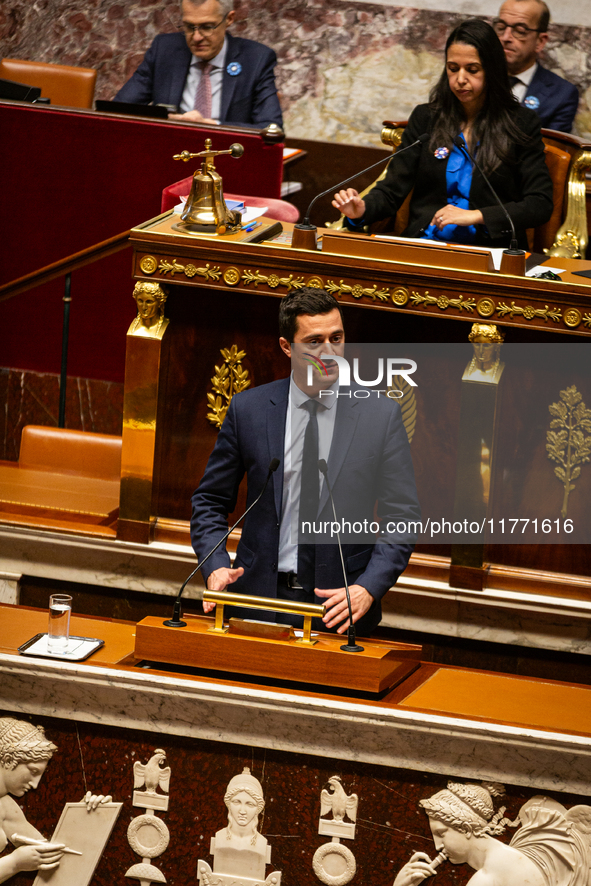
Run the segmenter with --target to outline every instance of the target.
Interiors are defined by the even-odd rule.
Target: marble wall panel
[[[262,41],[276,49],[279,62],[277,72],[288,135],[300,138],[318,138],[360,144],[378,144],[382,119],[406,119],[414,105],[425,100],[441,68],[443,47],[449,30],[466,15],[456,0],[433,4],[436,9],[395,6],[392,1],[365,3],[347,0],[236,0],[237,20],[232,30],[235,34]],[[8,0],[0,6],[0,51],[2,55],[98,68],[97,98],[111,98],[135,69],[156,33],[174,31],[179,21],[177,3],[171,0],[47,0]],[[553,29],[543,63],[579,86],[582,101],[576,125],[578,134],[591,137],[591,26],[556,24]],[[557,21],[565,20],[556,9]]]
[[[356,839],[343,841],[353,852],[357,861],[356,886],[389,886],[398,870],[418,850],[434,855],[427,816],[416,804],[447,785],[447,773],[426,773],[249,747],[197,740],[37,716],[32,721],[45,726],[47,737],[59,746],[37,790],[30,790],[19,802],[28,820],[50,837],[65,802],[81,799],[86,790],[107,792],[124,805],[93,880],[93,886],[109,886],[126,883],[125,871],[139,860],[127,843],[126,834],[130,821],[144,810],[132,806],[133,761],[147,762],[157,746],[163,748],[172,771],[169,812],[159,813],[172,834],[165,854],[153,860],[171,886],[191,886],[196,883],[196,864],[199,857],[210,862],[209,838],[227,823],[223,796],[229,779],[247,765],[262,784],[266,806],[259,823],[260,832],[267,837],[272,849],[272,865],[266,871],[281,870],[283,886],[312,886],[319,882],[312,872],[312,858],[317,848],[330,839],[317,834],[321,790],[332,775],[339,775],[347,793],[356,792],[359,797]],[[438,869],[437,886],[458,886],[468,881],[473,872],[468,866],[446,863]],[[508,818],[514,820],[523,802],[539,792],[535,788],[508,787],[502,802]],[[567,807],[588,802],[590,798],[560,793],[554,798]],[[25,886],[32,881],[29,874],[20,874],[10,880],[12,886]],[[510,828],[500,839],[507,843],[513,832]]]
[[[59,403],[59,376],[52,374],[41,374],[13,369],[0,368],[0,459],[18,460],[22,428],[29,423],[56,427],[58,423]],[[119,383],[73,377],[68,377],[66,400],[66,427],[70,429],[120,435],[122,427],[123,384]]]

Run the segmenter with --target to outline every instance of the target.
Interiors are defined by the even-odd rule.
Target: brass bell
[[[244,154],[244,147],[238,143],[232,144],[229,150],[221,151],[212,151],[212,141],[208,137],[205,141],[205,150],[198,153],[183,152],[173,157],[186,162],[195,157],[203,157],[201,168],[195,171],[190,192],[181,216],[181,221],[174,225],[174,229],[182,233],[199,233],[220,234],[233,233],[241,229],[241,212],[229,210],[224,201],[222,179],[216,170],[214,164],[214,156],[228,154],[236,159]]]

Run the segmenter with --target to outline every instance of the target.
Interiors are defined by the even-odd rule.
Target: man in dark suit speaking
[[[248,483],[247,503],[251,504],[262,489],[271,459],[278,458],[280,465],[261,500],[245,520],[233,567],[223,546],[204,565],[203,575],[209,589],[271,597],[326,604],[325,629],[344,631],[349,623],[341,560],[335,538],[319,534],[320,544],[298,544],[297,528],[305,508],[317,527],[334,521],[326,485],[318,471],[318,459],[326,459],[338,519],[352,522],[353,530],[345,528],[343,554],[352,602],[353,619],[360,634],[367,635],[381,620],[381,599],[406,567],[416,534],[415,522],[420,519],[409,444],[397,402],[376,391],[339,383],[337,362],[321,358],[324,354],[342,356],[344,347],[344,328],[337,300],[321,290],[305,288],[283,297],[280,308],[280,347],[292,359],[293,375],[234,396],[200,484],[193,497],[192,544],[199,559],[203,559],[227,531],[227,517],[235,508],[239,485],[246,472]],[[365,514],[372,525],[358,536],[355,523]],[[322,376],[307,367],[321,364]],[[250,613],[248,617],[265,618],[265,613]],[[204,611],[211,611],[213,604],[204,603]],[[310,478],[316,495],[310,495]]]
[[[115,97],[116,101],[173,105],[179,112],[170,118],[196,122],[248,124],[262,128],[272,123],[282,127],[282,116],[276,89],[274,73],[276,58],[274,51],[260,43],[232,36],[226,29],[234,21],[233,0],[181,0],[182,33],[158,35],[154,40],[137,70]]]
[[[539,116],[542,127],[567,132],[571,131],[578,106],[579,97],[577,88],[563,78],[543,67],[537,60],[548,40],[549,10],[544,0],[505,0],[500,9],[498,18],[494,20],[493,24],[505,51],[513,94],[521,104],[535,111]]]

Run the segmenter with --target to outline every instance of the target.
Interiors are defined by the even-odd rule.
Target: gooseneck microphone
[[[478,170],[496,201],[501,208],[507,219],[511,228],[512,236],[511,243],[509,249],[504,250],[504,254],[511,255],[525,255],[524,251],[519,248],[514,224],[512,218],[493,187],[489,179],[476,159],[469,151],[462,137],[458,134],[454,140],[454,145],[460,149],[469,160],[473,166]]]
[[[380,160],[363,170],[358,172],[314,197],[309,205],[305,215],[303,221],[294,225],[294,231],[301,231],[314,232],[318,229],[310,223],[310,213],[316,201],[330,193],[334,192],[355,179],[378,166],[389,161],[393,161],[404,152],[424,143],[430,137],[428,133],[423,133],[411,144]]]
[[[353,620],[352,606],[346,573],[339,530],[337,532],[337,538],[345,587],[349,616],[348,640],[347,644],[340,646],[341,650],[349,652],[357,652],[364,651],[364,648],[356,643],[356,629]],[[326,459],[320,459],[318,462],[318,469],[323,475],[326,483],[330,498],[333,512],[334,522],[338,523],[332,490],[328,479]]]
[[[266,489],[271,476],[276,470],[280,463],[279,458],[273,458],[270,462],[266,479],[261,491],[255,500],[234,524],[225,534],[191,573],[182,585],[175,600],[172,618],[163,622],[164,626],[175,627],[185,627],[187,623],[181,620],[181,600],[184,589],[189,582],[200,569],[204,566],[207,561],[227,539],[231,533],[256,505],[262,497]]]

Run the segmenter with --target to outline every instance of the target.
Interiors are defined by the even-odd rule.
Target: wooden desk
[[[591,771],[591,688],[510,676],[425,663],[382,700],[348,699],[309,687],[299,690],[237,679],[230,674],[189,673],[132,667],[135,628],[132,624],[72,616],[72,631],[106,639],[105,647],[83,663],[73,664],[16,655],[16,646],[47,626],[47,611],[0,606],[0,710],[51,715],[88,724],[147,730],[158,733],[158,745],[166,748],[167,734],[224,743],[204,751],[215,755],[234,744],[328,757],[331,768],[355,759],[357,766],[376,765],[475,778],[485,778],[548,789],[586,792]]]

